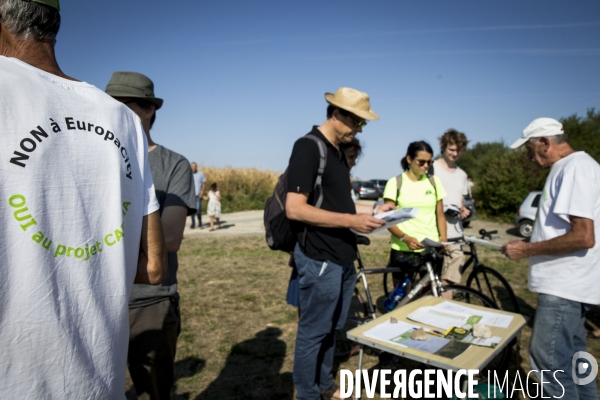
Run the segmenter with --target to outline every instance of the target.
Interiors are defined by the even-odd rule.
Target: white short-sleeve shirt
[[[553,239],[569,232],[571,228],[569,215],[594,220],[595,244],[593,248],[563,255],[553,255],[535,256],[530,258],[529,280],[528,287],[533,292],[543,293],[585,303],[600,304],[600,291],[598,287],[600,280],[600,165],[585,152],[575,152],[553,164],[548,177],[545,183],[531,240],[532,243]]]

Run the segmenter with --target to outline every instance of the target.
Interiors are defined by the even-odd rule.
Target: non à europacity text
[[[50,128],[45,129],[40,125],[30,131],[29,134],[22,139],[19,144],[19,149],[13,152],[14,157],[10,158],[10,163],[25,169],[27,160],[29,160],[31,154],[40,146],[44,140],[49,137],[48,132],[58,133],[62,131],[61,126],[50,117]],[[122,146],[120,140],[110,130],[106,129],[99,125],[83,121],[76,120],[72,117],[65,117],[64,122],[67,130],[74,130],[90,132],[104,138],[104,141],[113,143],[119,150],[126,166],[126,177],[132,180],[132,172],[128,154],[126,147]]]

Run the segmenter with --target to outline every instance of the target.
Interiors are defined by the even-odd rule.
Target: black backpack
[[[297,242],[297,237],[293,232],[291,228],[290,221],[287,217],[285,207],[287,195],[287,168],[286,171],[280,176],[276,185],[272,196],[267,199],[264,210],[264,222],[267,244],[273,250],[280,250],[288,252],[292,252]],[[314,186],[315,199],[316,199],[314,206],[317,208],[321,207],[323,199],[322,178],[327,161],[327,151],[326,144],[319,138],[313,135],[309,134],[303,137],[316,142],[319,149],[320,159],[318,171]],[[307,228],[305,228],[304,235],[304,241],[306,238]],[[318,198],[316,195],[318,189]]]

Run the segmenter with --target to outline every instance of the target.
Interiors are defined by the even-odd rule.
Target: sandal
[[[321,395],[324,400],[355,400],[354,396],[346,397],[347,398],[334,397],[334,395],[339,388],[335,383],[331,388],[323,392],[322,393]]]

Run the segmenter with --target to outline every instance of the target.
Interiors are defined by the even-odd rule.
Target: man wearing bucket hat
[[[592,305],[600,303],[600,292],[597,287],[600,280],[600,244],[594,239],[600,236],[600,165],[584,151],[574,151],[568,143],[561,123],[551,118],[538,118],[525,128],[522,136],[510,147],[515,148],[525,145],[527,152],[527,157],[544,168],[551,170],[545,183],[532,236],[530,241],[512,241],[502,247],[502,252],[511,260],[529,257],[529,273],[528,286],[531,291],[539,294],[530,346],[530,356],[532,371],[552,370],[556,379],[546,379],[543,385],[544,393],[549,397],[576,399],[599,399],[593,372],[590,379],[578,377],[575,366],[577,352],[586,352],[585,315]]]
[[[195,212],[195,195],[193,177],[186,158],[154,142],[151,137],[150,132],[156,117],[156,111],[162,107],[163,100],[154,96],[154,83],[146,76],[136,72],[114,72],[106,88],[106,93],[125,104],[139,116],[148,141],[148,159],[154,182],[168,254],[168,269],[166,277],[161,286],[134,285],[129,304],[130,326],[130,338],[128,356],[128,367],[139,399],[169,399],[174,381],[174,365],[177,339],[180,329],[179,296],[177,292],[177,279],[176,275],[178,267],[177,252],[181,244],[186,217]]]
[[[0,253],[2,260],[0,271],[0,399],[42,398],[47,399],[105,399],[124,398],[128,332],[127,304],[133,283],[159,284],[166,273],[166,252],[152,179],[147,161],[144,133],[139,120],[130,110],[91,85],[75,80],[62,72],[55,57],[54,46],[60,25],[59,0],[32,1],[0,0],[0,181]]]
[[[318,141],[301,138],[294,144],[288,167],[288,190],[286,202],[286,213],[299,240],[293,253],[299,276],[300,293],[299,300],[301,313],[296,340],[293,377],[299,400],[308,400],[339,398],[339,391],[335,385],[332,370],[336,327],[343,327],[355,284],[356,235],[350,230],[366,233],[383,226],[384,222],[371,216],[373,208],[367,205],[355,205],[348,189],[350,185],[349,168],[340,145],[350,142],[367,124],[367,120],[376,120],[380,117],[371,110],[368,94],[350,88],[339,88],[335,94],[326,93],[325,98],[328,104],[327,118],[322,125],[313,127],[309,135],[316,137]],[[322,143],[327,153],[325,169],[322,174],[322,186],[323,200],[319,208],[314,206],[317,195],[315,187],[320,161],[320,148]],[[380,206],[382,211],[391,207]]]

